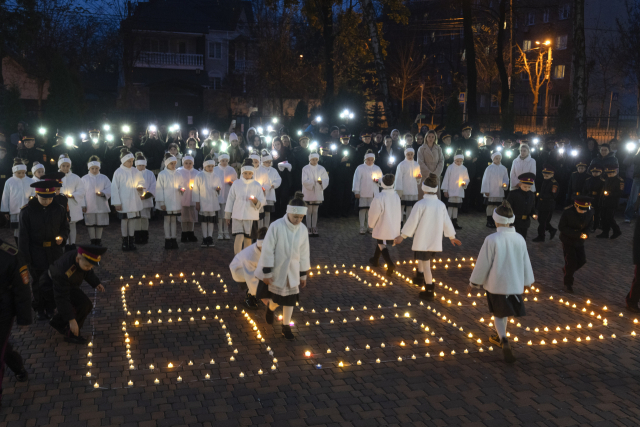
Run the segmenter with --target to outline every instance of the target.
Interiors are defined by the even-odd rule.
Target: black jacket
[[[373,143],[367,144],[363,143],[365,142],[360,141],[360,142],[356,148],[356,154],[355,163],[358,165],[364,163],[364,157],[367,151],[371,149],[374,154],[379,151]]]
[[[29,284],[30,277],[27,264],[23,254],[16,248],[0,239],[0,324],[5,324],[12,321],[15,315],[18,325],[24,326],[32,324],[31,290]]]
[[[633,261],[634,265],[640,265],[640,226],[637,225],[640,223],[640,221],[636,221],[636,225],[634,230],[633,241]]]
[[[23,148],[17,151],[17,157],[28,161],[27,165],[27,176],[32,177],[33,175],[31,171],[34,161],[36,161],[46,167],[46,155],[44,149],[35,146],[29,149]]]
[[[513,210],[515,217],[515,226],[528,228],[530,226],[531,216],[535,214],[535,196],[533,192],[529,191],[525,192],[519,188],[510,192],[507,200],[509,201]]]
[[[604,186],[603,184],[601,199],[600,199],[602,207],[615,208],[618,206],[619,200],[624,194],[624,179],[617,175],[613,177],[606,177],[604,180]]]
[[[390,151],[388,151],[386,146],[383,145],[378,152],[376,156],[375,163],[382,171],[383,176],[387,174],[395,174],[396,172],[397,166],[404,158],[403,152],[396,149],[392,147]],[[363,158],[362,162],[364,162],[364,154]]]
[[[159,170],[161,166],[165,152],[164,145],[159,139],[152,139],[144,138],[139,148],[144,154],[147,159],[147,169],[154,171]]]
[[[309,163],[309,159],[310,149],[299,146],[294,148],[290,157],[289,161],[292,165],[291,183],[292,187],[292,192],[299,191],[302,189],[302,169]]]
[[[363,162],[357,162],[356,153],[356,149],[350,145],[346,145],[340,144],[335,157],[336,162],[335,166],[334,177],[340,181],[340,185],[345,185],[351,187],[356,167]],[[346,156],[346,161],[342,161]]]
[[[577,195],[581,195],[583,191],[585,182],[590,176],[587,172],[580,173],[576,171],[571,174],[569,182],[569,187],[570,197]]]
[[[564,210],[559,222],[558,229],[560,232],[560,239],[564,244],[579,245],[584,245],[584,240],[579,237],[583,234],[589,234],[593,220],[594,215],[594,211],[591,209],[582,214],[577,212],[575,206],[573,206]]]
[[[583,187],[582,194],[594,198],[592,204],[597,206],[601,196],[602,191],[604,184],[604,180],[599,176],[595,177],[591,176],[586,179]]]
[[[553,178],[547,179],[543,179],[540,185],[538,196],[538,210],[542,209],[551,210],[555,208],[555,200],[559,185],[555,178],[551,177]]]
[[[12,168],[13,163],[13,159],[7,154],[3,159],[0,159],[0,199],[1,199],[6,181],[13,175]]]
[[[42,206],[36,197],[28,202],[27,206],[21,210],[19,218],[20,224],[20,234],[19,238],[20,250],[24,255],[30,267],[37,270],[45,270],[63,254],[64,244],[69,235],[69,225],[67,221],[66,209],[54,201],[46,207]],[[55,242],[58,236],[62,237],[63,242],[60,246]]]

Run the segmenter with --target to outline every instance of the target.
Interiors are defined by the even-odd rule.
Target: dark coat
[[[577,195],[581,195],[583,191],[585,182],[591,176],[586,172],[580,173],[576,171],[571,174],[569,182],[569,189],[570,193],[569,196],[571,197]]]
[[[633,261],[634,265],[640,265],[640,226],[637,224],[640,224],[640,221],[636,221],[633,238]]]
[[[20,224],[20,234],[19,238],[20,250],[24,255],[30,267],[36,270],[45,270],[63,254],[64,245],[69,235],[69,226],[67,219],[66,209],[54,201],[46,207],[42,206],[36,197],[28,202],[27,206],[21,210],[19,218]],[[57,244],[56,239],[59,235],[63,240],[62,246]]]
[[[46,167],[46,155],[44,149],[35,146],[29,149],[24,148],[17,150],[17,157],[27,161],[27,176],[32,177],[33,175],[31,171],[34,162],[36,161]]]
[[[164,145],[159,139],[154,139],[144,138],[139,148],[144,154],[147,160],[147,169],[154,171],[159,170],[161,166],[165,152]]]
[[[564,244],[584,246],[584,240],[580,237],[583,233],[588,235],[592,225],[594,215],[594,211],[591,209],[582,214],[577,212],[575,205],[569,208],[564,210],[559,221],[558,229],[560,232],[560,239]]]
[[[0,323],[5,324],[13,321],[13,317],[17,317],[17,323],[22,326],[29,325],[33,322],[31,302],[31,290],[29,284],[29,274],[26,260],[21,252],[13,246],[1,240],[0,241]]]
[[[510,192],[507,200],[511,204],[515,217],[514,225],[517,227],[529,227],[531,222],[531,216],[535,214],[535,194],[530,191],[525,192],[519,188]]]
[[[547,179],[543,179],[538,190],[538,210],[544,209],[545,210],[553,210],[555,206],[555,200],[559,185],[555,178],[551,177],[553,178]]]

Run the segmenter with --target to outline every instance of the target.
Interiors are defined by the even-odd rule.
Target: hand
[[[161,210],[166,211],[166,206],[164,205],[162,205],[160,206]]]
[[[101,292],[105,292],[105,289],[103,285],[101,284],[100,284],[96,287],[97,291]]]
[[[221,191],[221,187],[219,185],[216,189],[217,192],[219,193]]]
[[[347,162],[348,160],[348,156],[343,156],[341,162]]]
[[[445,191],[444,194],[445,197],[448,198],[449,198],[449,195],[447,191]]]
[[[96,196],[103,197],[105,197],[104,193],[100,192],[99,190],[97,193],[96,191]]]
[[[5,214],[5,216],[6,220],[10,220],[10,214]]]
[[[187,190],[183,187],[184,188],[180,188],[179,191],[181,195],[185,193],[186,191]]]
[[[252,198],[251,201],[254,205],[254,206],[257,205],[258,201],[256,198]]]
[[[144,190],[144,188],[140,186],[139,186],[135,189],[140,193],[142,193]]]
[[[454,238],[450,238],[450,242],[451,242],[453,246],[461,246],[462,244],[463,243],[459,240]]]
[[[536,214],[532,215],[532,217],[535,221],[536,220],[538,219],[538,215],[534,215]]]
[[[360,194],[355,194],[355,198],[358,199],[360,199]]]
[[[234,182],[231,181],[227,182],[227,185],[232,185],[233,183]]]
[[[79,328],[76,320],[75,319],[71,319],[69,322],[69,326],[72,333],[74,335],[78,336],[79,334]]]
[[[55,238],[56,242],[57,245],[61,245],[64,241],[64,239],[60,236],[59,236]]]
[[[478,289],[470,284],[469,284],[467,288],[467,293],[473,293],[477,291]]]
[[[485,197],[489,197],[489,194],[491,193],[484,193]]]
[[[273,285],[273,279],[271,278],[265,278],[264,277],[263,282],[266,284],[270,286]]]
[[[586,240],[588,237],[588,235],[584,233],[582,233],[580,237],[581,239]]]
[[[273,183],[271,186],[271,189],[275,189],[273,188],[275,187]]]
[[[227,226],[231,226],[231,219],[226,219]]]
[[[322,180],[318,180],[317,183],[321,185],[322,185]]]
[[[200,211],[200,202],[196,202],[196,203],[195,207],[197,211]]]
[[[85,213],[87,212],[87,208],[86,207],[82,207],[82,212]]]
[[[302,288],[306,287],[307,282],[306,280],[302,280],[301,278],[300,283],[300,288]]]
[[[116,211],[121,212],[122,210],[122,206],[120,205],[116,205],[115,207]]]
[[[394,240],[394,245],[398,245],[402,243],[403,239],[404,240],[402,236],[397,236]]]
[[[75,199],[74,198],[73,194],[67,194],[67,196],[66,194],[67,198],[71,199]]]

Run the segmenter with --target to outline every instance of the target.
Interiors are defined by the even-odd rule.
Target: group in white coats
[[[443,178],[441,188],[448,200],[447,205],[447,211],[453,225],[456,230],[462,229],[457,222],[458,210],[461,206],[465,195],[465,191],[470,181],[467,168],[463,165],[464,157],[462,150],[458,150],[454,157],[454,163],[448,167]]]
[[[309,236],[314,237],[319,237],[317,226],[319,207],[324,200],[324,190],[329,186],[329,176],[324,167],[318,164],[319,160],[319,156],[316,152],[309,155],[309,164],[303,167],[302,172],[302,192],[304,196],[304,200],[307,204],[308,209],[306,222]]]
[[[402,214],[402,207],[400,198],[394,189],[394,183],[395,177],[391,174],[387,174],[381,180],[382,191],[375,195],[369,209],[368,222],[369,227],[373,229],[372,236],[376,241],[376,247],[374,255],[369,261],[375,267],[379,267],[379,259],[381,254],[387,265],[387,276],[393,276],[395,266],[390,256],[387,245],[393,242],[396,237],[400,235],[400,230]]]
[[[85,224],[90,238],[91,244],[100,246],[102,236],[103,228],[109,225],[109,212],[110,214],[109,200],[111,196],[111,181],[104,175],[100,173],[101,164],[100,159],[96,156],[92,156],[87,163],[88,173],[81,180],[84,186],[85,194],[85,206],[83,207]]]
[[[26,176],[27,168],[22,159],[16,158],[13,163],[12,170],[13,175],[5,182],[4,191],[2,195],[2,199],[0,205],[0,212],[6,216],[10,221],[10,226],[14,233],[14,237],[16,241],[16,245],[18,244],[19,228],[19,216],[21,208],[27,204],[29,200],[35,193],[34,189],[29,186],[35,181]]]
[[[489,228],[496,228],[495,224],[492,217],[494,209],[502,204],[505,196],[505,191],[508,187],[509,183],[509,175],[505,166],[501,164],[502,155],[498,150],[491,154],[492,164],[487,167],[484,173],[481,186],[481,190],[486,200],[486,208],[487,222],[486,226]]]
[[[378,183],[382,176],[382,172],[380,168],[374,164],[375,159],[375,155],[371,150],[367,150],[364,159],[364,163],[358,166],[354,174],[352,190],[358,200],[359,208],[360,234],[365,234],[367,230],[372,231],[366,224],[368,212],[374,197],[379,191],[379,187]]]
[[[142,199],[145,188],[145,180],[143,174],[134,165],[134,155],[126,148],[122,148],[120,155],[121,166],[114,173],[111,185],[111,205],[113,205],[121,221],[122,251],[129,251],[136,250],[135,241],[135,231],[139,229],[140,218],[143,207]]]
[[[85,187],[80,177],[71,171],[72,162],[66,154],[62,154],[58,161],[59,172],[66,174],[62,179],[62,186],[60,193],[67,197],[68,201],[69,222],[70,232],[67,242],[66,251],[75,249],[77,232],[76,223],[83,219],[83,208],[85,205]]]

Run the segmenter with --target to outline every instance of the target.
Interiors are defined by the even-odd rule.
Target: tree
[[[624,64],[619,61],[619,55],[612,55],[612,52],[620,52],[622,48],[620,45],[619,37],[612,37],[608,35],[597,34],[590,38],[588,45],[588,52],[589,64],[593,64],[592,70],[589,74],[588,100],[593,99],[598,106],[598,121],[597,126],[600,127],[602,117],[606,115],[606,108],[611,99],[611,94],[619,85],[621,78],[619,70],[624,69]]]
[[[585,0],[573,0],[573,37],[572,66],[572,88],[575,117],[574,120],[574,132],[580,137],[582,141],[586,141],[587,135],[586,121],[587,99],[587,69],[585,47],[584,16]]]
[[[26,111],[23,103],[21,99],[21,94],[19,88],[16,86],[7,87],[4,97],[4,103],[6,111],[6,114],[2,115],[2,121],[0,124],[4,128],[5,132],[9,133],[16,128],[19,121],[24,119]]]
[[[555,133],[559,135],[569,135],[572,131],[573,127],[573,123],[575,116],[575,112],[573,106],[573,99],[571,95],[567,94],[562,99],[558,111],[557,124],[555,129]]]
[[[421,91],[421,83],[420,79],[424,69],[424,61],[422,56],[415,48],[415,43],[412,41],[409,43],[396,48],[395,52],[390,61],[391,91],[392,96],[400,101],[401,109],[402,113],[405,109],[405,101],[416,98]]]
[[[500,0],[499,7],[499,15],[497,29],[497,44],[495,61],[500,79],[501,87],[500,107],[501,113],[502,130],[507,133],[512,133],[514,129],[512,105],[510,101],[510,77],[507,72],[504,59],[505,53],[504,47],[507,27],[506,22],[507,0]],[[511,46],[509,46],[509,55],[511,51]]]
[[[83,108],[82,105],[83,94],[81,85],[78,76],[71,71],[62,57],[58,56],[53,59],[50,80],[47,114],[48,122],[53,123],[57,126],[63,128],[75,127],[81,124]]]
[[[520,56],[516,65],[516,69],[527,74],[530,88],[533,95],[532,112],[532,120],[531,124],[534,128],[536,125],[536,120],[537,108],[539,101],[540,90],[544,83],[548,80],[548,76],[547,72],[551,65],[547,56],[547,52],[541,49],[537,48],[532,49],[530,52],[537,54],[534,62],[529,61],[526,52],[521,49],[519,45],[516,45],[520,53]]]
[[[477,124],[477,82],[478,78],[476,64],[476,57],[474,37],[473,26],[472,0],[462,0],[463,25],[464,33],[464,42],[467,71],[467,97],[466,102],[469,121],[473,124]]]
[[[640,128],[640,5],[638,2],[625,0],[626,12],[626,20],[617,19],[618,32],[620,35],[621,49],[617,53],[622,62],[625,66],[624,68],[629,71],[628,77],[634,82],[636,95],[636,112],[637,116],[636,123],[636,129]]]
[[[451,130],[456,129],[460,129],[462,126],[462,114],[463,112],[459,102],[457,94],[450,97],[448,104],[447,102],[446,111],[445,128]]]

